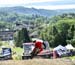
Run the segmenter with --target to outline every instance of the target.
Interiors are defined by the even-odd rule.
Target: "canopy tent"
[[[68,53],[67,48],[61,45],[60,45],[56,47],[55,46],[54,51],[56,51],[57,52],[59,56],[60,56],[64,55]]]
[[[67,48],[61,45],[58,46],[53,49],[56,50],[61,50],[59,49],[63,50],[67,50]]]
[[[73,49],[75,49],[71,44],[67,44],[65,47],[70,50]]]

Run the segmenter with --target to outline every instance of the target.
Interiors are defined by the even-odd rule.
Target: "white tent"
[[[53,49],[56,50],[61,50],[59,49],[63,50],[67,50],[67,48],[61,45],[58,46]]]
[[[60,45],[56,47],[55,46],[54,51],[58,51],[56,52],[60,55],[59,56],[67,54],[67,48],[61,45]]]
[[[67,44],[65,47],[70,50],[73,49],[75,49],[71,44]]]

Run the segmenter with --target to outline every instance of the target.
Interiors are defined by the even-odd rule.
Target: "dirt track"
[[[15,60],[17,61],[10,60],[4,61],[0,61],[0,65],[75,65],[71,60],[67,59],[35,59],[31,60]]]

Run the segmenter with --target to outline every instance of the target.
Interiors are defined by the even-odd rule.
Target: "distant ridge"
[[[75,9],[68,9],[56,10],[52,10],[40,9],[32,8],[28,8],[20,6],[17,6],[13,7],[0,7],[0,12],[6,12],[11,13],[9,12],[13,13],[12,12],[20,14],[25,14],[32,15],[32,14],[36,15],[37,13],[37,15],[46,16],[48,17],[60,14],[65,13],[75,13]]]

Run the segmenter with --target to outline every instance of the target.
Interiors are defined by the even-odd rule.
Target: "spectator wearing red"
[[[43,43],[39,41],[34,41],[35,45],[35,47],[32,52],[31,54],[31,58],[32,58],[42,51],[43,50],[42,45]]]
[[[43,43],[39,41],[37,41],[35,42],[35,46],[34,50],[36,48],[40,50],[37,52],[41,52],[43,50],[42,45]]]

